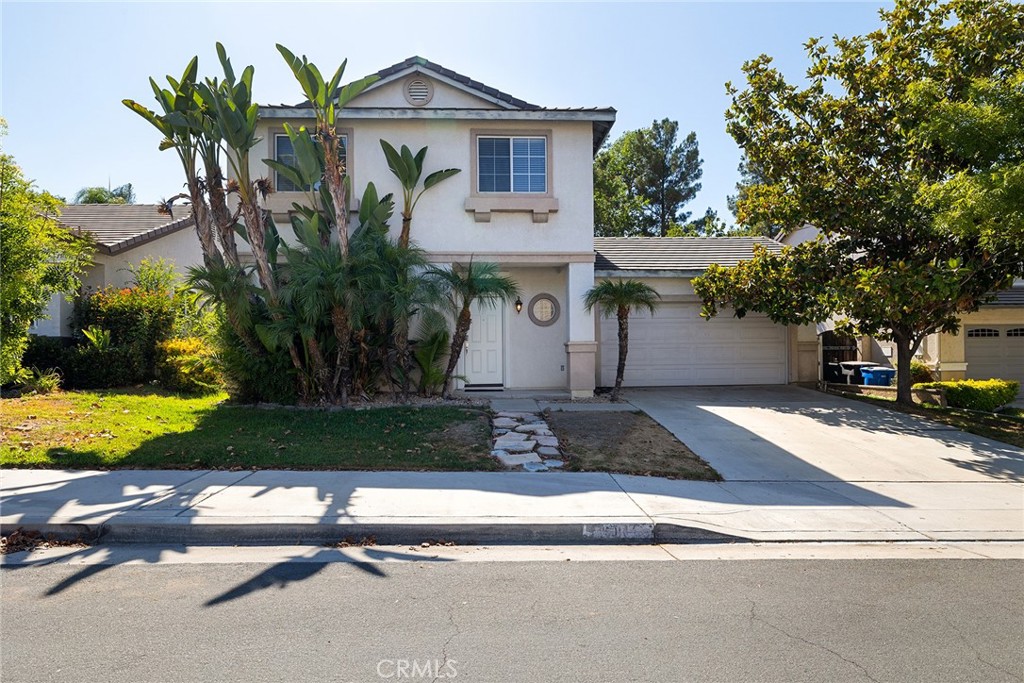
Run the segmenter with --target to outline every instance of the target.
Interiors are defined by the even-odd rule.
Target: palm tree
[[[444,180],[460,172],[460,169],[449,169],[439,170],[428,174],[424,180],[423,187],[417,195],[415,191],[423,171],[423,165],[428,147],[423,147],[414,155],[406,145],[402,145],[400,152],[389,143],[381,138],[380,143],[384,152],[389,168],[399,181],[402,187],[403,193],[402,226],[398,242],[401,247],[409,247],[411,223],[414,209],[424,192]]]
[[[647,284],[632,279],[616,281],[604,279],[587,292],[584,299],[585,307],[589,311],[597,307],[605,317],[618,316],[618,358],[616,379],[612,394],[612,401],[618,401],[619,395],[623,381],[628,348],[628,321],[631,311],[636,308],[647,309],[653,314],[661,298],[660,294]]]
[[[134,204],[136,196],[132,184],[128,183],[112,189],[99,186],[82,188],[78,191],[73,199],[73,204]]]
[[[474,301],[479,301],[485,305],[494,306],[501,300],[512,302],[519,294],[518,284],[509,277],[500,275],[498,263],[475,263],[471,260],[465,268],[453,267],[449,269],[431,269],[430,274],[435,277],[445,293],[448,307],[455,318],[455,327],[451,342],[448,364],[445,373],[442,394],[443,398],[450,398],[451,381],[472,323],[470,308]]]

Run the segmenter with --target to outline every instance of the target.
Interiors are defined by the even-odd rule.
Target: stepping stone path
[[[557,439],[550,430],[548,426],[539,413],[502,411],[498,412],[492,423],[492,456],[497,457],[502,464],[509,468],[519,468],[531,472],[541,472],[563,467],[564,463]]]

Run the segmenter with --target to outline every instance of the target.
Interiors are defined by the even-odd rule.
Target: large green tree
[[[751,185],[737,201],[737,211],[745,223],[790,226],[812,223],[822,231],[822,238],[775,256],[763,251],[752,261],[732,269],[712,268],[694,283],[709,316],[728,303],[740,316],[748,310],[762,311],[779,323],[810,323],[836,315],[840,330],[894,341],[897,348],[899,401],[911,402],[910,361],[925,335],[958,330],[960,315],[976,310],[1024,269],[1024,7],[1008,0],[900,0],[892,10],[880,12],[884,27],[863,37],[834,38],[830,45],[812,38],[806,45],[809,62],[804,86],[788,83],[766,55],[745,64],[746,89],[729,88],[733,101],[727,113],[728,129],[766,181]]]
[[[748,192],[751,187],[770,183],[760,168],[752,164],[745,154],[737,168],[740,178],[736,185],[736,194],[727,196],[727,205],[739,228],[735,232],[739,234],[750,235],[757,235],[775,238],[779,236],[784,226],[773,225],[766,222],[762,219],[756,222],[748,219],[746,215],[740,213],[740,201],[746,201]]]
[[[685,223],[690,214],[682,209],[701,189],[702,162],[695,132],[690,132],[682,141],[678,141],[679,123],[666,118],[652,123],[650,127],[625,133],[598,153],[594,163],[595,217],[595,234],[602,236],[624,236],[635,235],[666,236],[673,225]]]
[[[51,217],[58,213],[61,202],[49,193],[36,190],[23,174],[11,156],[0,153],[0,283],[0,384],[6,384],[18,377],[31,323],[42,315],[51,297],[57,293],[73,291],[78,284],[77,275],[88,265],[93,246],[87,238],[74,236],[62,227]],[[0,118],[0,136],[6,126]]]

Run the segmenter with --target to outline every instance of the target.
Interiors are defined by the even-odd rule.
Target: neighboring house
[[[933,334],[926,337],[916,355],[940,380],[999,378],[1017,380],[1024,386],[1024,280],[1017,280],[1010,289],[997,293],[994,301],[981,307],[978,311],[964,315],[961,319],[961,329],[958,334]],[[896,355],[895,344],[863,337],[856,342],[860,359],[892,366]],[[819,231],[814,226],[807,224],[780,237],[783,244],[794,245],[817,237]]]
[[[709,321],[700,317],[701,304],[690,282],[712,264],[733,266],[752,257],[755,244],[777,253],[783,246],[772,239],[757,237],[719,238],[599,238],[594,239],[596,253],[595,274],[596,278],[631,278],[645,282],[661,294],[662,302],[654,315],[634,311],[629,323],[629,352],[625,375],[625,386],[781,384],[818,380],[818,344],[813,328],[777,325],[761,314],[749,313],[741,319],[725,309]],[[607,386],[614,383],[617,358],[617,329],[614,317],[599,321],[599,385]]]
[[[97,245],[92,264],[82,276],[82,287],[89,289],[99,289],[109,285],[124,288],[132,278],[129,267],[148,257],[161,257],[173,264],[178,273],[184,274],[188,267],[202,264],[202,256],[193,221],[186,207],[179,210],[173,218],[160,213],[156,204],[115,205],[111,204],[64,205],[57,220],[73,233],[91,235]],[[30,333],[43,336],[69,336],[72,304],[65,295],[54,295],[46,310],[48,318],[35,321],[30,329]]]
[[[410,237],[438,264],[461,264],[471,260],[496,262],[521,286],[522,312],[512,306],[474,307],[470,337],[459,373],[465,377],[465,389],[569,390],[575,396],[591,396],[595,385],[597,348],[594,315],[583,308],[583,296],[594,283],[592,162],[615,120],[614,108],[547,108],[531,104],[416,56],[378,72],[379,80],[339,113],[354,196],[358,198],[369,181],[382,193],[402,194],[397,180],[390,174],[379,140],[414,149],[429,146],[424,172],[457,167],[463,172],[431,189],[417,206]],[[313,123],[313,111],[304,104],[260,107],[260,146],[254,151],[251,171],[254,177],[270,174],[263,158],[289,159],[292,151],[282,124],[297,126]],[[275,192],[266,201],[281,226],[292,203],[303,197],[284,178],[274,177]]]

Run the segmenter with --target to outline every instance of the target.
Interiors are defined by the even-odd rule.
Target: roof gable
[[[62,207],[61,214],[55,219],[64,227],[77,234],[88,233],[94,238],[101,252],[110,255],[134,248],[193,225],[191,214],[186,210],[175,218],[159,212],[162,205],[150,204],[119,205],[115,204],[75,204]]]
[[[420,75],[434,82],[435,87],[439,86],[468,95],[483,108],[496,108],[526,110],[535,110],[539,107],[476,80],[418,56],[414,56],[376,72],[378,80],[352,102],[350,106],[366,106],[362,100],[367,99],[376,91],[386,89],[393,84],[398,84],[398,94],[403,106],[414,106],[406,101],[401,89],[409,78]]]

